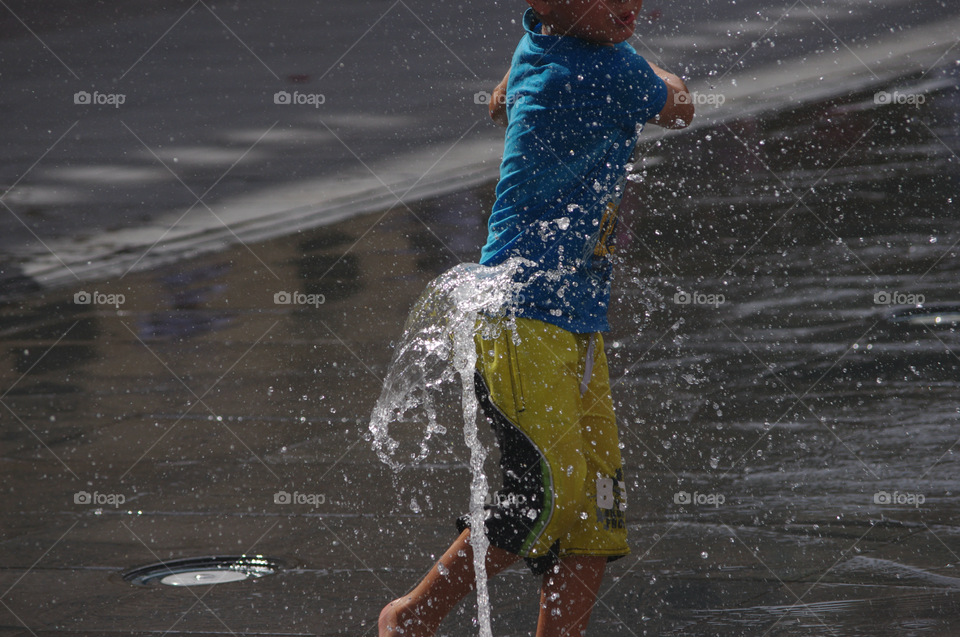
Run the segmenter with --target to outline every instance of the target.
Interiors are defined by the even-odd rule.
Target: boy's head
[[[526,0],[540,17],[545,27],[544,34],[570,36],[600,44],[613,44],[625,41],[633,34],[636,25],[635,21],[643,0]]]

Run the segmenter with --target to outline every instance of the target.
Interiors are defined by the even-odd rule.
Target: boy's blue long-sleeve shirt
[[[540,35],[540,21],[531,9],[522,18],[526,32],[513,57],[506,93],[508,120],[505,147],[487,241],[479,263],[493,266],[517,255],[538,263],[537,267],[525,267],[515,277],[525,285],[515,304],[518,316],[540,320],[577,333],[608,330],[612,242],[616,236],[617,210],[625,182],[625,171],[643,124],[662,110],[668,97],[666,85],[628,43],[605,46],[570,37]]]

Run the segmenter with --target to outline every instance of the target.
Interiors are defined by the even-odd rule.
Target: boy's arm
[[[490,116],[494,122],[504,127],[508,124],[506,105],[506,93],[509,74],[509,70],[501,81],[494,89],[488,106]]]
[[[677,76],[667,72],[653,64],[648,62],[651,68],[666,84],[668,93],[666,104],[657,116],[649,120],[649,122],[669,129],[681,129],[689,126],[692,121],[695,109],[689,92],[684,82]]]

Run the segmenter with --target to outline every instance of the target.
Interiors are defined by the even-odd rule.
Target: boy
[[[522,557],[542,582],[538,637],[582,636],[585,632],[607,561],[628,555],[624,515],[626,494],[601,332],[607,331],[612,246],[627,164],[644,121],[675,129],[689,125],[694,113],[685,84],[677,77],[649,64],[624,42],[633,34],[641,0],[526,0],[530,6],[522,19],[526,34],[518,46],[509,73],[496,88],[490,102],[490,117],[507,127],[501,177],[480,264],[496,265],[516,255],[537,263],[516,274],[524,286],[515,306],[516,330],[504,329],[495,340],[478,339],[477,394],[499,440],[504,486],[486,509],[485,527],[491,544],[485,559],[490,578]],[[474,586],[473,560],[467,519],[460,519],[460,536],[413,591],[385,606],[379,617],[380,637],[434,635],[445,617]]]

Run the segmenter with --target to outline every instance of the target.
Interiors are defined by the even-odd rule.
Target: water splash
[[[441,386],[460,375],[465,442],[470,449],[471,489],[470,505],[471,533],[478,604],[478,619],[481,637],[491,637],[490,608],[485,565],[485,558],[489,543],[485,533],[483,504],[489,486],[482,467],[487,453],[479,440],[476,419],[478,403],[475,391],[474,374],[477,358],[474,336],[479,333],[485,338],[494,338],[499,330],[510,324],[512,304],[522,286],[512,279],[518,270],[531,262],[516,258],[490,268],[474,264],[462,264],[448,271],[430,283],[415,305],[406,323],[403,337],[396,349],[380,396],[371,417],[369,428],[373,435],[373,447],[382,461],[397,471],[408,464],[394,458],[400,443],[389,435],[390,423],[426,423],[418,454],[411,454],[411,465],[421,462],[429,453],[428,443],[434,435],[442,435],[447,429],[437,422],[436,395]]]

